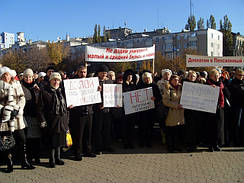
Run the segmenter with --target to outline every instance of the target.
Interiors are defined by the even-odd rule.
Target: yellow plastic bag
[[[66,134],[66,147],[71,147],[72,145],[72,138],[69,130]]]
[[[67,131],[66,136],[66,144],[64,148],[63,146],[63,150],[64,152],[69,150],[71,148],[72,144],[73,144],[72,139],[70,132],[71,131]]]

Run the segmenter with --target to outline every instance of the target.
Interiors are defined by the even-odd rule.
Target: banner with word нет
[[[87,105],[97,103],[101,103],[101,96],[100,91],[98,91],[99,82],[98,77],[94,77],[92,78],[70,79],[64,80],[65,95],[66,95],[67,106],[73,105],[74,107],[76,106]]]
[[[182,93],[180,103],[183,107],[183,108],[188,109],[194,110],[207,112],[212,113],[216,113],[217,105],[219,94],[219,87],[215,87],[207,85],[189,82],[184,81],[183,84]]]
[[[103,84],[103,106],[106,107],[122,107],[122,84]]]
[[[147,110],[155,108],[155,105],[153,99],[152,101],[153,93],[152,89],[150,86],[149,88],[141,89],[128,92],[123,93],[124,101],[124,106],[125,114],[129,114]]]
[[[86,46],[85,59],[88,62],[123,62],[138,61],[143,60],[154,59],[155,57],[155,45],[151,46],[153,47],[137,48],[130,49],[120,48],[112,48],[98,47]]]
[[[186,55],[186,67],[208,67],[212,66],[227,67],[243,67],[244,65],[244,57],[239,56],[234,56],[216,57],[205,56],[193,55]]]

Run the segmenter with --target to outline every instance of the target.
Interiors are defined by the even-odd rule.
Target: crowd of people
[[[105,152],[113,152],[112,139],[121,139],[125,149],[134,148],[136,144],[133,138],[136,125],[138,132],[138,146],[152,148],[153,127],[155,122],[159,123],[163,145],[167,144],[168,152],[194,152],[199,145],[204,145],[208,147],[210,152],[220,151],[222,146],[244,146],[244,136],[244,71],[240,69],[230,72],[219,69],[213,69],[208,72],[183,71],[173,72],[169,69],[163,69],[160,76],[149,71],[144,71],[138,74],[130,69],[122,73],[111,72],[106,65],[100,65],[95,73],[87,73],[87,66],[81,66],[68,77],[64,71],[57,72],[53,66],[49,66],[46,71],[37,73],[29,68],[17,75],[15,71],[7,67],[0,67],[0,107],[1,111],[0,134],[1,138],[7,134],[13,134],[16,144],[14,148],[0,153],[7,165],[6,173],[13,172],[13,156],[19,160],[23,169],[34,169],[33,164],[40,164],[40,154],[42,145],[47,149],[49,157],[49,165],[52,169],[57,165],[65,165],[61,157],[62,149],[66,144],[66,133],[70,130],[73,142],[72,149],[76,161],[81,161],[83,157],[95,157]],[[67,107],[64,88],[63,79],[98,77],[99,81],[98,91],[103,92],[103,84],[122,84],[122,90],[125,92],[152,87],[153,95],[152,99],[156,108],[145,111],[126,115],[123,107],[109,108],[103,107],[103,102],[96,104],[73,107],[72,105]],[[220,87],[216,113],[210,113],[188,109],[184,109],[180,102],[182,87],[185,81],[204,84],[214,87]]]

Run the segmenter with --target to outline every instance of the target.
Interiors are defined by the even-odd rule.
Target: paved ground
[[[112,154],[106,154],[100,155],[96,158],[85,158],[80,162],[73,161],[71,157],[67,156],[69,153],[64,154],[65,158],[65,166],[58,166],[53,169],[47,167],[48,159],[44,158],[41,159],[42,164],[33,170],[23,170],[17,165],[14,166],[14,172],[10,174],[0,172],[0,183],[83,183],[128,183],[132,182],[137,183],[148,183],[150,182],[157,183],[161,182],[178,183],[184,182],[189,183],[193,182],[202,183],[239,183],[244,182],[244,148],[224,148],[223,151],[210,153],[203,148],[194,153],[166,153],[165,147],[158,144],[153,146],[153,148],[136,148],[132,150],[123,150],[120,146],[116,147],[116,152]],[[0,170],[6,167],[1,165]]]

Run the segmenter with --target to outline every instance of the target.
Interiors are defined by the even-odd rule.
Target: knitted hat
[[[97,71],[98,72],[108,72],[109,70],[107,66],[105,65],[100,65]]]
[[[0,70],[0,76],[1,78],[3,74],[8,72],[11,76],[11,69],[7,68],[9,67],[3,66],[5,67],[1,67]]]
[[[43,77],[47,76],[46,75],[46,73],[45,72],[41,72],[38,74],[38,78]]]
[[[23,72],[24,77],[25,76],[31,76],[32,77],[34,73],[33,73],[32,69],[29,68],[27,69]]]
[[[172,71],[169,69],[163,69],[161,72],[162,76],[167,72],[171,75],[172,75]]]
[[[54,79],[59,79],[61,82],[62,78],[61,80],[61,75],[57,72],[53,72],[50,76],[49,82],[50,81]]]

